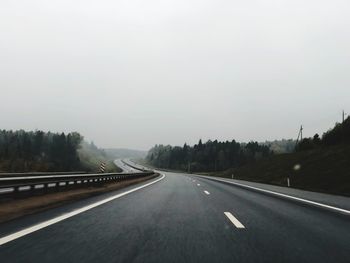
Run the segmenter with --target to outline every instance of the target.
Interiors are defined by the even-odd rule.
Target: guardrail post
[[[44,184],[43,188],[44,192],[48,192],[49,190],[49,183],[44,183],[43,186]]]

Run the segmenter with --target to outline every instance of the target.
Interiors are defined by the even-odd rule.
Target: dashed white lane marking
[[[110,197],[92,204],[73,211],[54,218],[32,226],[19,231],[14,233],[0,238],[0,246],[19,238],[34,232],[49,226],[64,220],[79,214],[94,208],[111,201],[131,193],[151,185],[156,183],[164,179],[165,175],[163,173],[162,177],[156,180],[138,187],[132,189],[127,191]]]
[[[242,223],[238,221],[238,219],[233,216],[230,212],[224,212],[224,213],[227,217],[236,227],[237,228],[245,229],[243,228],[245,228],[243,224]]]
[[[197,184],[197,186],[200,186],[200,184]]]
[[[281,197],[294,200],[312,205],[336,211],[345,214],[350,215],[350,210],[343,209],[341,208],[328,205],[313,201],[289,195],[276,192],[259,188],[251,186],[226,180],[224,180],[216,178],[209,178],[212,180],[224,182],[243,187],[248,189],[252,189],[258,191],[263,192]],[[196,175],[199,176],[199,177],[209,179],[208,177]]]
[[[209,192],[205,190],[204,193],[208,195],[210,195],[210,193]]]

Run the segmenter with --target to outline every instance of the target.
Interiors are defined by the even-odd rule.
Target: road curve
[[[285,199],[198,177],[181,174],[162,172],[166,175],[163,180],[78,214],[0,246],[0,258],[10,262],[349,262],[350,248],[350,221],[348,216]],[[14,232],[40,222],[57,217],[65,213],[97,202],[139,186],[137,185],[108,194],[79,201],[75,203],[0,225],[0,237]]]
[[[116,159],[114,162],[115,165],[122,169],[122,173],[133,173],[138,172],[140,171],[133,168],[132,167],[125,164],[122,159]]]

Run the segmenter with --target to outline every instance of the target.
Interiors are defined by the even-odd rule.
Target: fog
[[[321,133],[341,120],[341,109],[350,113],[350,2],[345,0],[275,0],[222,1],[218,0],[170,0],[76,1],[2,0],[0,4],[0,125],[1,129],[49,130],[57,132],[77,131],[100,146],[148,149],[156,143],[180,145],[210,139],[247,141],[252,140],[260,141],[285,138],[296,138],[300,124],[305,127],[304,136],[311,136],[316,132]]]

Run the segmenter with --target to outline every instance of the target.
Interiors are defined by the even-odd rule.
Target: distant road
[[[349,262],[350,250],[350,217],[344,214],[228,184],[185,174],[162,172],[163,176],[154,180],[104,195],[91,198],[7,223],[0,226],[1,237],[26,229],[34,224],[56,218],[65,213],[86,207],[90,209],[49,225],[39,230],[0,245],[0,258],[8,262]],[[100,205],[89,208],[95,203],[108,200]]]
[[[116,165],[120,168],[121,168],[123,173],[128,173],[139,172],[139,170],[137,170],[131,167],[124,164],[122,159],[118,159],[114,161],[115,165]]]

